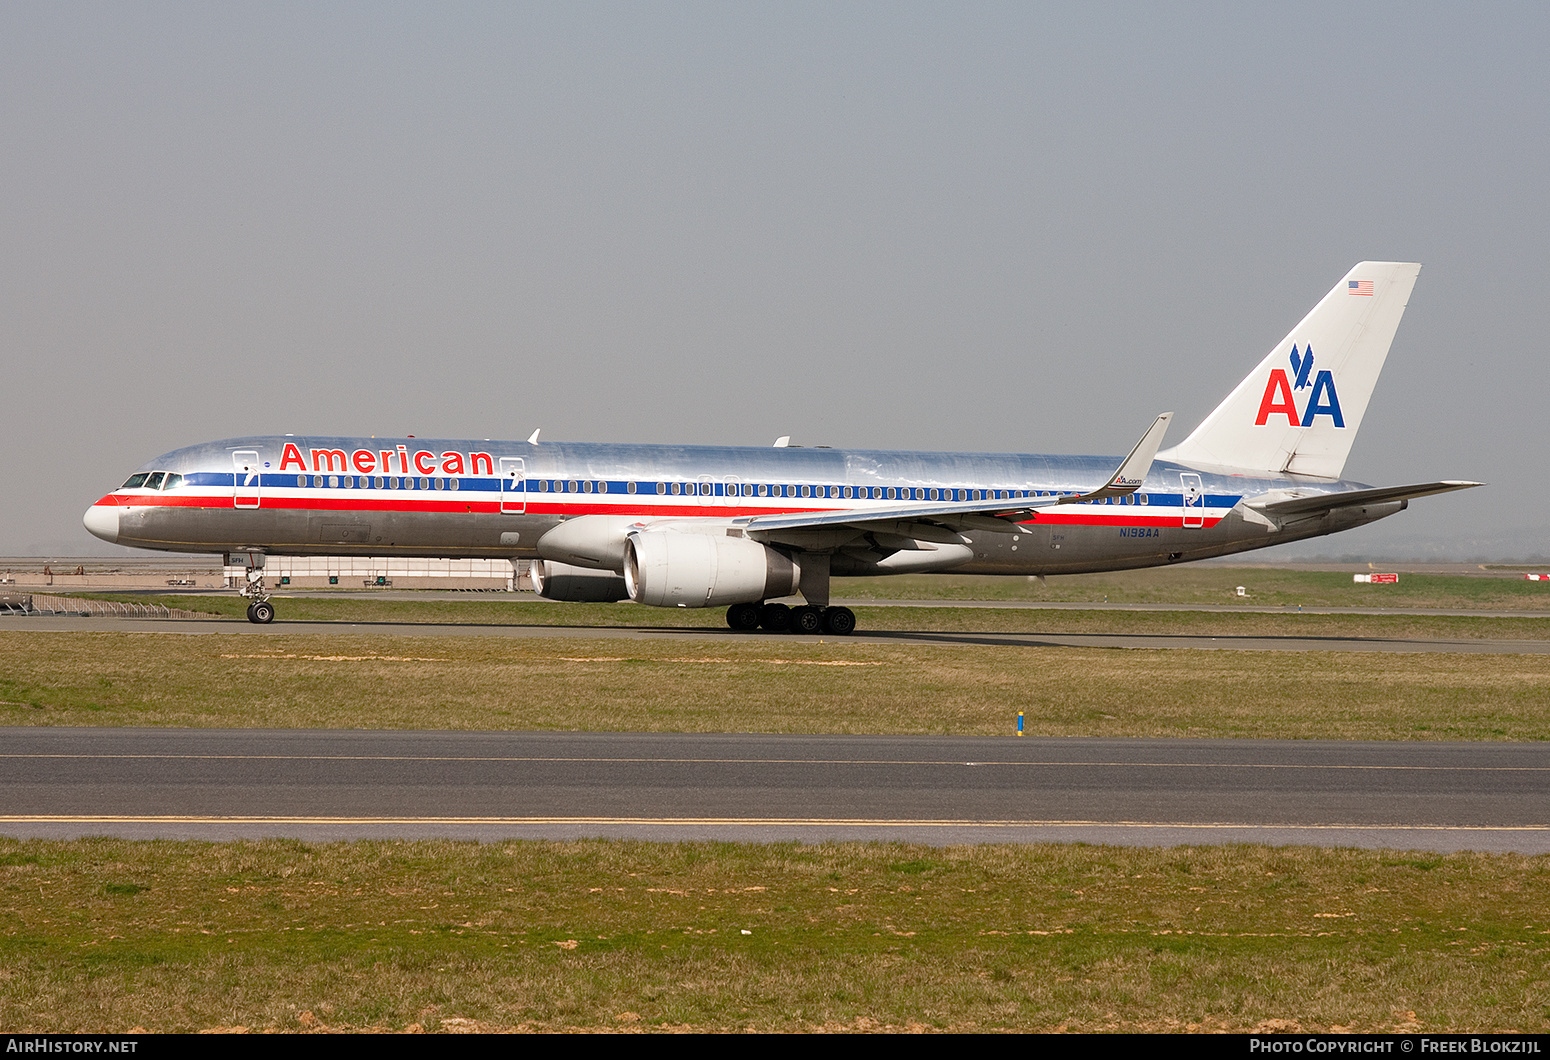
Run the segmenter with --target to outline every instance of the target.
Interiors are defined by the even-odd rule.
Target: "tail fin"
[[[1184,441],[1158,457],[1188,464],[1277,473],[1285,472],[1339,478],[1420,269],[1416,263],[1366,262],[1357,265]]]

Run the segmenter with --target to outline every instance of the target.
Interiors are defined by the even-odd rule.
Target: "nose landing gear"
[[[246,582],[239,592],[250,600],[246,613],[247,620],[255,624],[268,624],[274,621],[275,609],[269,601],[269,595],[264,585],[264,578],[261,554],[249,553],[246,557],[247,561]]]

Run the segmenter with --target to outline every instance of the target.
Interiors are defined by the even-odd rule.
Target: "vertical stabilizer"
[[[1357,265],[1183,442],[1158,456],[1183,463],[1273,473],[1283,472],[1339,478],[1420,269],[1416,263],[1366,262]]]

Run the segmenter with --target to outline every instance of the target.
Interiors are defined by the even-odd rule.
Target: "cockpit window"
[[[160,489],[166,473],[158,471],[150,474],[144,484],[144,488],[153,490]]]
[[[166,477],[162,487],[164,490],[176,488],[183,485],[184,478],[181,474],[169,473]]]
[[[132,489],[141,488],[149,477],[149,473],[138,473],[131,476],[123,485],[120,489]]]

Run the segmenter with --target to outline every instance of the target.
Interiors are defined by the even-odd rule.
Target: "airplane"
[[[263,625],[276,616],[263,577],[265,556],[333,555],[527,558],[535,591],[555,601],[620,601],[679,608],[725,607],[732,629],[851,634],[856,616],[830,601],[831,578],[927,572],[1037,576],[1150,567],[1230,554],[1348,530],[1403,511],[1411,499],[1482,485],[1457,479],[1375,488],[1340,476],[1419,271],[1415,263],[1365,262],[1354,267],[1185,440],[1160,449],[1172,413],[1160,414],[1125,457],[874,451],[791,446],[787,437],[768,447],[540,443],[538,430],[524,442],[323,437],[245,437],[182,448],[149,461],[85,512],[84,527],[102,540],[148,549],[217,553],[246,568],[247,618]],[[778,601],[797,595],[805,601],[794,608]]]

